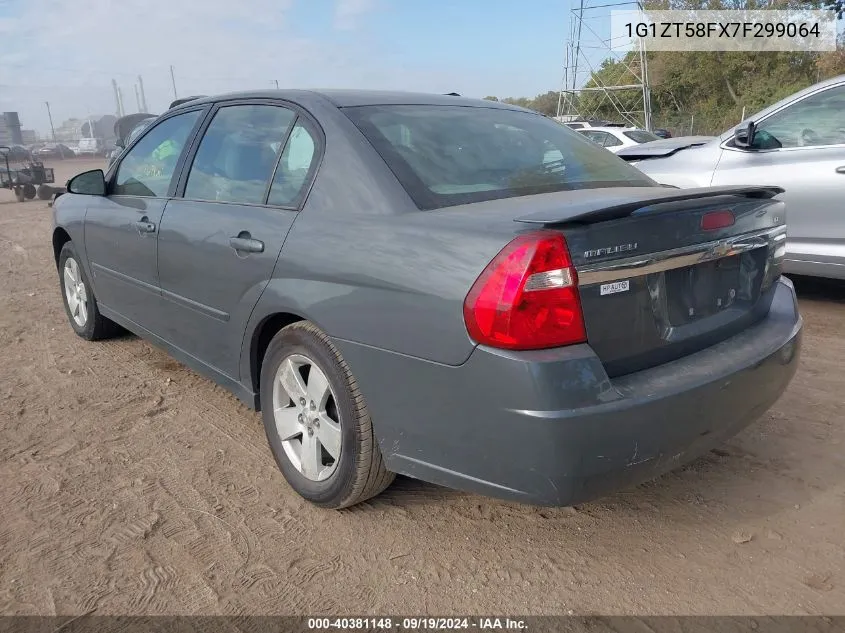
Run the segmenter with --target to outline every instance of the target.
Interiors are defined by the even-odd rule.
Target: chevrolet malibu
[[[260,410],[271,451],[292,489],[317,505],[338,509],[366,500],[386,488],[397,473],[464,490],[548,506],[578,503],[658,475],[707,451],[760,416],[781,394],[797,369],[802,325],[792,285],[782,274],[786,214],[777,187],[735,186],[678,190],[662,186],[577,133],[541,115],[514,106],[453,96],[353,91],[273,91],[196,99],[165,112],[135,139],[110,168],[78,174],[54,205],[53,249],[69,324],[85,340],[103,339],[125,329],[144,337]]]

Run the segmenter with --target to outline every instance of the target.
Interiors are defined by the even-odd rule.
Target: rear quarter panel
[[[465,329],[462,310],[463,300],[475,279],[506,242],[501,232],[487,231],[480,225],[457,228],[434,222],[436,212],[419,212],[384,162],[346,116],[329,104],[313,103],[308,106],[323,127],[326,137],[326,152],[313,187],[286,240],[271,279],[251,317],[242,349],[241,376],[249,375],[251,332],[270,315],[285,311],[311,320],[334,338],[448,365],[457,365],[466,361],[474,346]]]

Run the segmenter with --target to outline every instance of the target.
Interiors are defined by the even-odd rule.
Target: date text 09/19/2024
[[[376,629],[385,631],[414,630],[524,630],[528,627],[523,619],[503,617],[477,617],[473,618],[461,617],[440,618],[436,617],[404,617],[400,618],[382,617],[343,617],[339,618],[307,618],[307,630],[320,631]]]

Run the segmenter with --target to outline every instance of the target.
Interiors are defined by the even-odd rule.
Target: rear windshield
[[[433,209],[488,200],[567,190],[623,186],[655,186],[652,180],[611,153],[566,127],[540,115],[507,109],[459,106],[393,105],[352,107],[343,110],[376,149],[420,209]]]
[[[624,131],[623,134],[636,143],[644,143],[657,140],[660,140],[660,138],[650,132],[643,130]]]

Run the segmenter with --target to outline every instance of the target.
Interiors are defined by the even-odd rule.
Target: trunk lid
[[[639,188],[628,191],[610,189],[557,211],[549,209],[516,219],[524,225],[563,231],[576,269],[588,340],[612,377],[655,366],[708,347],[749,327],[767,315],[784,254],[786,233],[784,204],[771,198],[784,190],[777,187],[723,187],[700,189]]]

